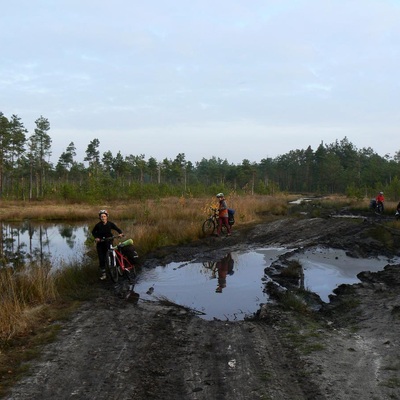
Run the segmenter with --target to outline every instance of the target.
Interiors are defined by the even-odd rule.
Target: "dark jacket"
[[[113,230],[117,231],[120,235],[122,232],[122,230],[116,226],[113,222],[109,221],[108,220],[106,224],[103,224],[100,220],[94,227],[92,231],[92,235],[96,238],[107,238],[113,236],[112,230]]]

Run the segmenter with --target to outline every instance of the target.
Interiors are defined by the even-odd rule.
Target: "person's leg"
[[[101,274],[100,279],[105,279],[106,277],[105,265],[106,263],[107,246],[104,246],[105,243],[98,243],[97,246],[97,251],[99,262],[100,276]]]
[[[224,218],[220,217],[218,218],[218,222],[217,235],[219,236],[221,232],[222,229],[223,219]]]
[[[230,218],[226,217],[224,219],[224,225],[226,226],[227,230],[227,234],[230,235],[231,235],[231,232],[229,223],[229,219]]]

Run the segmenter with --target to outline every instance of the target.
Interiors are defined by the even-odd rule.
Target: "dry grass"
[[[0,221],[18,221],[26,219],[41,220],[67,220],[71,221],[92,220],[96,217],[99,209],[109,209],[111,219],[118,220],[136,218],[142,222],[157,223],[161,217],[169,216],[173,217],[175,213],[179,216],[183,214],[190,217],[205,217],[209,206],[217,204],[214,197],[206,198],[194,198],[182,197],[180,198],[165,198],[157,200],[135,201],[121,203],[117,202],[113,203],[93,205],[85,204],[67,204],[52,202],[16,202],[0,201]],[[255,218],[255,214],[260,211],[273,210],[280,205],[284,208],[289,197],[284,195],[276,196],[240,196],[232,193],[226,195],[228,206],[238,211],[242,222],[247,222]]]
[[[26,219],[38,220],[71,221],[86,221],[94,225],[99,209],[107,209],[110,214],[110,219],[123,229],[126,236],[132,237],[141,254],[144,254],[153,249],[162,246],[183,243],[200,238],[202,234],[201,230],[202,224],[210,212],[210,207],[216,207],[218,203],[215,197],[201,198],[194,198],[183,197],[179,198],[167,198],[152,200],[118,203],[100,204],[95,206],[86,204],[65,204],[45,202],[2,202],[0,209],[0,220],[13,221],[20,221]],[[236,222],[235,227],[258,221],[261,214],[269,213],[279,215],[286,214],[288,197],[283,195],[279,196],[239,196],[234,193],[227,193],[226,197],[228,206],[236,210],[235,218]]]
[[[137,248],[142,255],[158,247],[189,242],[202,237],[202,223],[210,214],[210,207],[216,207],[217,203],[214,198],[185,198],[168,198],[155,201],[149,200],[145,202],[131,204],[128,209],[118,206],[107,208],[111,211],[110,220],[117,221],[119,226],[123,229],[126,236],[132,237]],[[288,200],[286,196],[275,197],[267,196],[238,196],[232,194],[226,196],[228,206],[236,210],[234,229],[241,226],[258,221],[262,214],[269,213],[276,215],[286,215]],[[124,219],[132,221],[127,225]]]
[[[35,315],[39,308],[43,305],[53,301],[57,298],[57,292],[54,279],[49,273],[49,269],[32,265],[26,267],[22,272],[16,272],[9,268],[4,268],[0,270],[0,290],[1,296],[0,321],[0,339],[5,340],[30,329],[35,319]]]

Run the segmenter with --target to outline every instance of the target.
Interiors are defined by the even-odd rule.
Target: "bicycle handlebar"
[[[114,235],[110,237],[105,238],[107,237],[99,238],[100,240],[100,242],[110,241],[114,241],[112,240],[122,237],[124,237],[124,235],[120,236],[118,235]]]

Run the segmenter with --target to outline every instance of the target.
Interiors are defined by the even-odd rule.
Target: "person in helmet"
[[[231,234],[230,227],[228,219],[228,207],[223,193],[219,193],[215,196],[218,198],[219,202],[218,210],[219,214],[218,221],[217,236],[219,236],[221,232],[223,224],[224,225],[225,225],[227,229],[227,235],[230,236]]]
[[[96,244],[96,248],[98,256],[100,272],[101,272],[100,279],[102,280],[106,279],[105,262],[106,264],[106,256],[108,249],[108,243],[105,241],[101,241],[102,239],[112,237],[113,235],[112,230],[116,231],[119,237],[123,236],[122,230],[114,223],[108,220],[109,215],[107,210],[100,210],[98,214],[100,220],[94,227],[92,231],[92,235],[94,236]]]
[[[382,209],[382,213],[384,210],[384,203],[385,199],[382,191],[380,192],[379,193],[376,198],[376,203],[377,205],[381,205]]]

